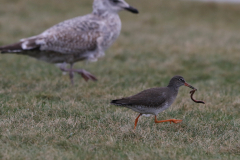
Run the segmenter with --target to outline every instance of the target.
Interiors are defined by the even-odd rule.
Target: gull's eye
[[[118,0],[111,0],[115,3],[118,3],[120,1]]]

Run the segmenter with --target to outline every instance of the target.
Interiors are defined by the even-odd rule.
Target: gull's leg
[[[71,84],[74,85],[74,79],[73,81],[74,73],[74,72],[72,68],[73,66],[72,62],[70,65],[70,68],[69,75],[71,82]]]
[[[139,117],[143,114],[140,113],[139,115],[135,120],[135,124],[134,128],[135,130],[138,122]]]
[[[61,63],[54,64],[57,66],[61,69],[62,72],[69,72],[67,68],[66,69],[67,63],[65,62]]]
[[[182,122],[182,120],[172,119],[164,120],[158,121],[155,115],[155,123],[169,122],[170,122],[170,125],[172,121],[174,123],[178,123]]]
[[[83,69],[76,70],[75,68],[74,72],[76,72],[80,74],[81,74],[81,75],[84,79],[86,81],[90,80],[97,81],[97,78],[93,75],[87,71]]]
[[[66,68],[67,64],[68,63],[64,62],[62,63],[57,63],[55,64],[58,68],[62,69],[60,68]],[[62,71],[62,74],[65,75],[68,73],[66,71]]]
[[[97,81],[97,78],[89,72],[83,69],[79,69],[75,71],[80,74],[81,74],[81,75],[84,79],[86,81],[90,80]],[[86,61],[85,62],[85,66],[89,64],[89,60],[88,60]]]
[[[60,67],[61,71],[64,72],[69,72],[69,76],[71,81],[71,84],[74,85],[73,76],[74,78],[74,72],[73,74],[74,70],[72,69],[73,65],[72,62],[70,65],[70,69],[67,69],[66,67],[66,63],[65,62],[61,64]]]
[[[66,65],[64,62],[60,67],[60,69],[64,72],[69,72],[69,76],[72,84],[74,84],[74,79],[73,81],[74,73],[75,72],[79,74],[81,74],[81,75],[84,79],[86,81],[91,80],[96,81],[97,79],[96,77],[87,71],[83,69],[75,69],[71,68],[73,67],[73,64],[70,64],[70,69],[68,69],[67,70]]]

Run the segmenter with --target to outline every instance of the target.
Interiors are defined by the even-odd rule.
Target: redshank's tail
[[[119,103],[117,101],[119,100],[112,100],[111,103],[112,104],[114,105]]]
[[[130,105],[128,100],[124,98],[120,99],[113,100],[112,99],[111,104],[118,106],[123,106]]]

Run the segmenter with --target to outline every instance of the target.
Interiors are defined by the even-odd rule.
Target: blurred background
[[[120,37],[110,49],[106,51],[106,56],[96,63],[92,63],[86,66],[94,74],[99,74],[96,76],[103,80],[109,76],[104,76],[104,72],[109,73],[113,78],[122,79],[122,73],[128,82],[134,83],[131,76],[140,72],[144,76],[135,78],[141,80],[156,79],[150,82],[158,85],[160,78],[168,80],[172,75],[179,74],[183,74],[191,80],[204,80],[211,85],[211,81],[217,81],[218,84],[231,85],[224,82],[232,82],[239,84],[238,72],[239,44],[239,21],[238,17],[239,11],[239,4],[226,3],[181,1],[169,0],[171,1],[160,1],[152,0],[150,4],[140,0],[128,2],[140,10],[140,14],[136,15],[126,12],[121,12],[120,14],[122,21],[122,31]],[[22,38],[32,36],[40,33],[55,24],[64,20],[89,13],[92,11],[92,1],[87,1],[71,0],[66,4],[65,0],[56,1],[44,1],[16,0],[11,1],[1,0],[0,21],[0,31],[1,37],[0,44],[2,45],[15,42]],[[29,79],[38,77],[40,72],[44,72],[45,68],[48,73],[56,70],[54,66],[25,56],[5,55],[0,58],[5,62],[1,68],[6,67],[15,67],[26,72],[15,71],[17,75],[26,74]],[[13,72],[14,69],[10,71],[4,70],[5,81],[10,75],[5,72]],[[55,78],[60,79],[59,75],[53,75],[48,80],[54,81]],[[77,64],[81,67],[86,64],[80,62]],[[112,75],[112,72],[117,74]]]
[[[194,1],[198,1],[209,2],[213,2],[220,3],[218,2],[231,3],[239,3],[240,1],[238,0],[192,0]]]

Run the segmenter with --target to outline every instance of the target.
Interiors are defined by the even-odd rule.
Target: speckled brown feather
[[[118,12],[122,10],[127,10],[133,13],[138,13],[138,10],[132,7],[127,3],[123,0],[114,1],[106,0],[94,0],[93,7],[93,12],[84,16],[81,16],[64,21],[50,28],[38,35],[20,40],[20,42],[6,46],[0,47],[0,53],[13,53],[27,55],[46,62],[53,63],[63,63],[60,67],[61,71],[68,72],[72,84],[74,84],[73,78],[75,73],[81,74],[86,81],[91,80],[97,81],[97,78],[89,72],[88,72],[83,69],[73,69],[73,63],[84,60],[91,61],[97,61],[101,57],[105,55],[105,50],[109,48],[117,38],[119,36],[121,29],[121,21]],[[70,64],[70,69],[66,68],[66,63]]]
[[[93,8],[93,12],[84,16],[81,16],[64,21],[48,29],[42,33],[38,35],[31,37],[23,39],[17,43],[1,47],[0,48],[0,53],[14,53],[26,55],[51,63],[62,63],[64,62],[72,64],[75,62],[82,60],[96,61],[100,57],[104,56],[105,49],[109,48],[119,35],[121,30],[121,21],[118,14],[118,10],[114,11],[112,7],[116,7],[108,0],[94,0]],[[125,7],[131,9],[131,8],[124,0],[119,3],[115,4],[120,7],[119,11]]]

